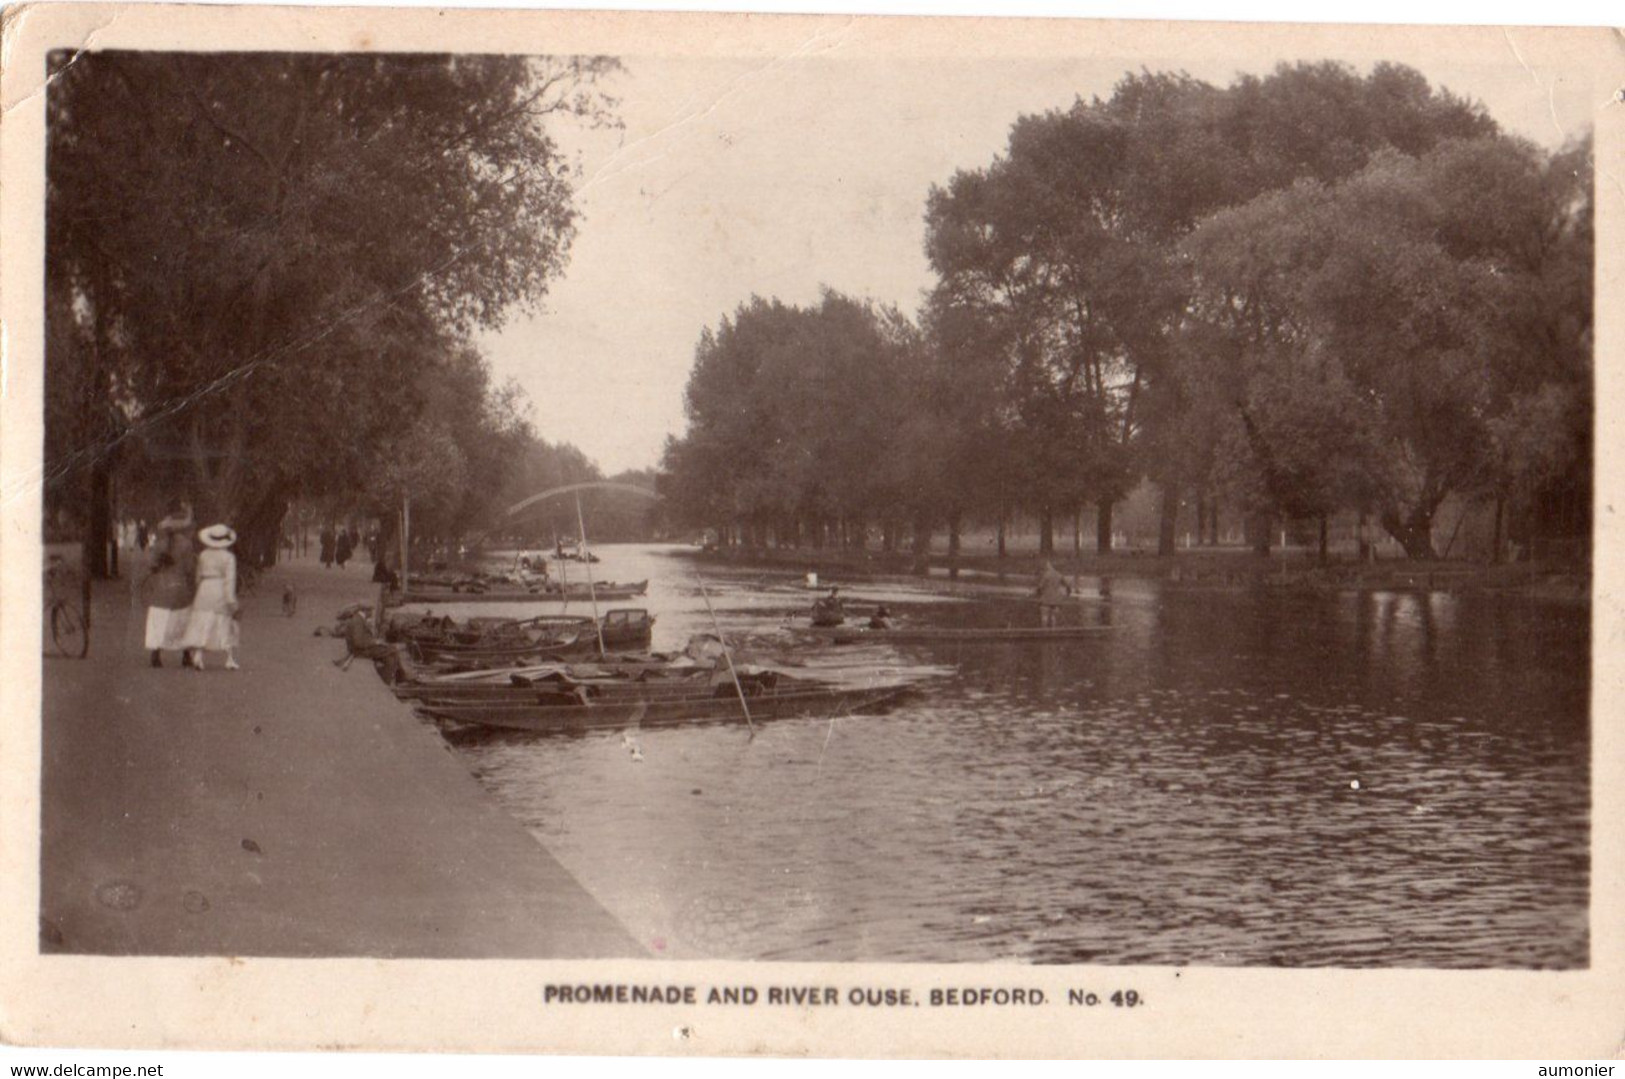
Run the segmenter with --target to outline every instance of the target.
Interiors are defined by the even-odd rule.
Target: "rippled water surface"
[[[809,598],[787,575],[707,569],[703,597],[687,558],[656,548],[606,548],[599,576],[650,579],[658,648],[710,627],[707,595],[725,632],[747,645],[851,682],[919,678],[919,693],[885,715],[765,723],[753,740],[741,725],[551,737],[500,733],[456,742],[479,776],[610,911],[660,955],[722,958],[1343,966],[1572,967],[1587,965],[1589,611],[1517,598],[1161,591],[1153,582],[1119,580],[1074,616],[1112,629],[1087,639],[1039,644],[828,645],[787,627]],[[911,623],[1033,624],[1037,614],[1010,589],[938,595],[930,584],[853,584],[854,602],[880,598]]]

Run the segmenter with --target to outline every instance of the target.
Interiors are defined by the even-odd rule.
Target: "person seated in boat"
[[[1071,587],[1050,562],[1046,562],[1040,575],[1035,593],[1040,605],[1041,623],[1042,628],[1054,628],[1057,624],[1058,615],[1062,607],[1071,597]]]
[[[892,616],[886,606],[879,605],[868,622],[868,628],[872,630],[888,630],[893,628]]]
[[[828,595],[815,601],[812,610],[812,624],[816,627],[831,627],[843,625],[845,621],[844,602],[839,595],[839,587],[833,587]]]
[[[683,652],[673,662],[674,666],[694,666],[711,668],[726,665],[728,651],[723,641],[714,634],[706,633],[693,634],[686,643]]]

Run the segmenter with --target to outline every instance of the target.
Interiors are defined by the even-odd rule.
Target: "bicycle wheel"
[[[80,614],[64,603],[53,604],[51,615],[51,627],[53,640],[58,650],[65,656],[81,658],[87,655],[89,638],[88,631]]]

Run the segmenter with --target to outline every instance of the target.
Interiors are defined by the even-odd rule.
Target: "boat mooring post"
[[[401,587],[403,595],[409,590],[410,568],[410,494],[403,495],[402,526]]]
[[[586,571],[595,630],[597,636],[599,655],[603,656],[605,652],[602,630],[602,625],[596,603],[595,588],[591,567],[590,554],[584,523],[584,519],[579,492],[575,496],[580,536],[580,551]]]
[[[700,589],[718,639],[724,650],[724,656],[747,722],[752,739],[756,732],[743,689],[731,656],[731,652],[722,633],[702,577],[696,572],[695,577]]]

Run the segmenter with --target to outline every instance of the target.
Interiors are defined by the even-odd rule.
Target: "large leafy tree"
[[[686,392],[689,431],[667,446],[661,489],[680,519],[760,544],[771,530],[777,537],[862,543],[867,524],[879,521],[892,538],[913,477],[898,463],[911,410],[907,395],[911,364],[919,357],[918,333],[901,314],[827,291],[818,305],[803,309],[755,297],[701,337]]]
[[[49,376],[86,384],[123,419],[121,430],[54,410],[51,465],[64,477],[108,469],[110,447],[122,440],[139,452],[124,455],[129,482],[192,495],[206,514],[236,521],[250,545],[267,537],[289,496],[346,483],[374,464],[368,449],[418,414],[426,396],[413,388],[421,372],[448,365],[475,328],[499,325],[509,311],[538,301],[563,266],[574,226],[570,164],[548,133],[556,121],[610,123],[610,103],[597,88],[616,65],[611,59],[383,55],[185,54],[102,52],[62,58],[49,89],[47,274],[55,320]]]
[[[1418,158],[1388,150],[1339,185],[1308,181],[1211,218],[1186,243],[1200,286],[1197,309],[1220,339],[1207,350],[1248,437],[1231,478],[1251,476],[1254,502],[1290,514],[1324,513],[1347,504],[1370,509],[1413,558],[1433,557],[1433,515],[1448,496],[1547,486],[1589,457],[1584,443],[1589,409],[1589,312],[1573,269],[1590,263],[1589,218],[1579,151],[1550,161],[1534,147],[1501,136],[1446,142]],[[1338,464],[1297,471],[1294,483],[1277,483],[1283,460],[1336,460]],[[1301,382],[1311,372],[1327,388],[1322,396],[1280,392]]]
[[[1433,88],[1409,68],[1379,64],[1368,77],[1336,64],[1282,66],[1266,78],[1244,77],[1224,91],[1187,76],[1145,73],[1127,76],[1108,99],[1080,100],[1070,109],[1017,120],[1006,153],[984,169],[960,173],[929,196],[927,252],[941,279],[933,302],[983,320],[987,346],[1008,369],[1009,459],[1028,465],[1019,483],[1029,506],[1045,517],[1059,504],[1089,499],[1098,504],[1102,550],[1110,546],[1111,506],[1141,474],[1149,474],[1165,487],[1163,546],[1170,553],[1180,487],[1201,481],[1214,456],[1183,437],[1193,429],[1218,430],[1199,388],[1180,370],[1189,351],[1190,280],[1178,244],[1200,220],[1306,177],[1330,181],[1358,170],[1384,148],[1417,155],[1448,138],[1487,134],[1494,126],[1479,108]]]

